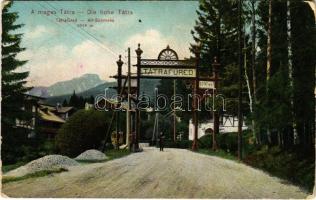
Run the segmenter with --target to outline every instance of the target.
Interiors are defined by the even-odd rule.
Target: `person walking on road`
[[[163,151],[164,145],[164,136],[162,132],[160,132],[159,137],[159,141],[160,151]]]

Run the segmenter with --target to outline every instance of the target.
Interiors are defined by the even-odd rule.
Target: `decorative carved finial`
[[[169,43],[166,48],[166,49],[170,49]]]
[[[119,60],[117,62],[118,67],[121,67],[123,65],[123,61],[121,59],[121,55],[119,55]]]
[[[138,57],[140,58],[140,57],[143,52],[140,47],[140,43],[138,43],[138,47],[135,51]]]

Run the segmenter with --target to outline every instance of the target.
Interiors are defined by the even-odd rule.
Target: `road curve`
[[[104,163],[90,164],[74,167],[70,171],[38,178],[33,178],[15,182],[12,182],[2,185],[2,192],[9,197],[81,197],[130,198],[251,198],[298,198],[303,199],[310,195],[298,187],[291,185],[280,179],[272,177],[265,173],[240,163],[212,156],[203,155],[186,150],[178,149],[167,149],[163,152],[159,152],[159,149],[153,148],[145,148],[143,152],[132,154],[123,158],[110,161]]]

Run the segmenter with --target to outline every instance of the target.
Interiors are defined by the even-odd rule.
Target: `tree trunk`
[[[238,88],[239,86],[238,99],[238,159],[241,160],[242,160],[242,129],[243,121],[242,123],[243,118],[242,111],[242,69],[242,0],[239,0],[238,7],[238,15],[239,13],[238,22],[238,38],[239,42],[238,55],[239,81]]]
[[[272,34],[272,1],[274,0],[269,0],[269,7],[268,24],[268,28],[267,45],[267,65],[266,74],[267,72],[266,79],[266,92],[269,99],[269,80],[271,75],[271,71],[272,53],[272,46],[271,42]],[[268,143],[271,144],[271,135],[270,128],[268,125],[267,130]]]
[[[247,70],[247,54],[246,39],[244,35],[244,53],[243,51],[244,55],[244,69],[246,84],[248,92],[249,102],[249,108],[252,115],[253,113],[253,97],[251,91],[249,78]],[[256,134],[255,131],[254,120],[252,120],[252,127],[253,137],[255,140],[257,144]]]
[[[269,0],[269,5],[268,28],[267,45],[267,76],[266,75],[267,83],[267,88],[268,86],[268,82],[270,78],[271,74],[271,69],[272,53],[272,47],[271,43],[272,33],[272,1],[274,0]]]
[[[291,92],[290,99],[291,110],[292,118],[292,128],[293,138],[294,138],[293,142],[295,145],[296,141],[295,138],[297,138],[297,132],[295,120],[294,111],[294,107],[293,80],[293,70],[292,51],[292,45],[291,41],[292,37],[291,30],[291,4],[290,0],[287,0],[287,31],[288,49],[288,66],[289,80]]]
[[[253,97],[253,104],[256,105],[256,100],[257,102],[256,95],[256,69],[255,65],[256,59],[256,18],[255,20],[256,12],[255,14],[256,9],[255,6],[256,0],[252,0],[251,4],[252,10],[252,59],[251,63],[252,77]],[[254,119],[252,119],[252,124],[253,134],[255,135],[256,143],[256,144],[260,144],[260,137],[256,131],[256,124]],[[253,111],[250,112],[253,113]]]

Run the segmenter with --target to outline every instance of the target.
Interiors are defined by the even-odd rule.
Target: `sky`
[[[180,59],[190,56],[189,46],[193,41],[191,33],[197,17],[196,10],[198,7],[198,1],[92,1],[74,1],[70,2],[64,1],[34,1],[28,2],[16,1],[10,11],[19,12],[19,17],[16,23],[21,23],[25,24],[18,32],[24,33],[21,45],[27,49],[19,54],[18,58],[22,60],[28,60],[28,62],[21,70],[26,70],[30,72],[28,84],[34,86],[48,86],[60,81],[69,80],[87,73],[98,74],[102,80],[112,81],[109,77],[115,74],[117,69],[116,61],[118,60],[118,55],[121,54],[124,62],[127,62],[127,48],[131,47],[132,64],[135,64],[135,50],[140,42],[141,48],[144,52],[142,58],[157,58],[159,52],[168,45],[178,53]],[[110,19],[115,22],[87,22],[89,18],[93,19],[97,18]],[[77,19],[77,23],[72,23],[58,22],[57,18],[68,19]],[[75,12],[75,14],[62,14],[61,9]],[[104,15],[99,14],[100,10],[115,13]],[[78,27],[77,24],[88,24],[88,27]],[[95,10],[98,14],[88,14],[89,11]],[[120,14],[118,10],[125,11],[130,14]],[[46,11],[55,11],[55,14],[50,14]],[[123,64],[123,72],[128,67]]]

